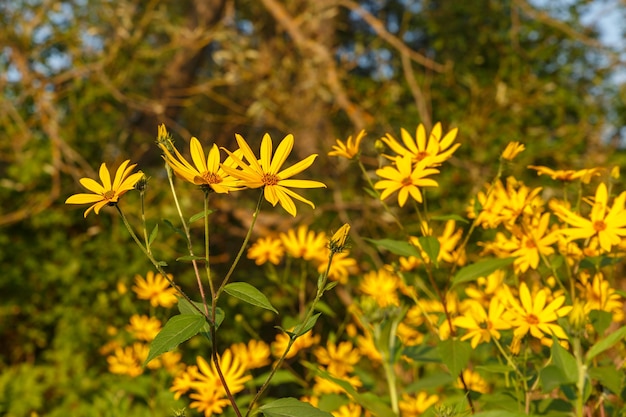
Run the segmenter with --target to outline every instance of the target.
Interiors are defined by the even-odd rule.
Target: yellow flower
[[[270,363],[270,347],[264,341],[250,340],[247,345],[243,343],[238,343],[231,346],[230,348],[235,356],[238,357],[247,369],[254,369],[262,367]]]
[[[141,343],[134,343],[133,345],[122,348],[121,346],[116,348],[113,355],[107,357],[110,372],[116,374],[128,375],[135,378],[143,373],[142,364],[148,354],[148,347]]]
[[[414,167],[411,160],[411,155],[407,154],[404,156],[395,158],[396,166],[387,166],[377,170],[375,174],[384,179],[375,183],[374,188],[383,190],[380,197],[383,201],[390,195],[398,191],[398,203],[402,208],[406,202],[409,195],[415,200],[420,203],[423,201],[422,194],[419,187],[438,187],[438,183],[435,180],[424,177],[440,172],[436,169],[432,168],[426,168],[426,161],[419,161]]]
[[[626,192],[624,192],[614,199],[613,205],[607,213],[608,205],[608,192],[605,184],[601,183],[597,188],[594,202],[588,219],[572,212],[559,203],[553,202],[550,206],[558,217],[573,228],[563,229],[559,232],[573,239],[586,239],[597,236],[601,248],[608,252],[611,251],[612,246],[620,244],[621,238],[626,236],[626,211],[624,206],[626,201]]]
[[[204,417],[210,417],[216,414],[222,414],[224,408],[230,404],[230,401],[223,396],[222,391],[217,385],[210,385],[204,384],[196,387],[194,392],[189,395],[190,399],[195,400],[190,403],[190,407],[204,413]]]
[[[307,225],[300,225],[296,231],[290,229],[285,233],[280,233],[280,238],[290,257],[297,258],[301,258],[308,261],[311,260],[319,262],[326,262],[327,258],[326,244],[328,240],[326,234],[322,232],[318,233],[308,229]]]
[[[469,390],[481,393],[487,393],[490,391],[489,386],[485,380],[478,373],[473,371],[470,369],[464,369],[462,373],[465,384]],[[463,389],[464,387],[459,377],[456,384],[457,388]]]
[[[70,196],[65,202],[65,204],[92,204],[84,213],[85,218],[92,209],[97,214],[99,214],[100,209],[106,205],[116,205],[120,197],[128,191],[133,189],[135,184],[145,175],[141,172],[130,174],[137,164],[128,165],[131,160],[125,160],[119,167],[116,172],[113,182],[111,182],[111,175],[104,162],[100,167],[99,174],[101,184],[90,178],[80,178],[80,184],[94,194],[81,193]]]
[[[506,160],[511,161],[518,155],[525,150],[525,145],[515,141],[508,143],[505,149],[501,154],[501,158]]]
[[[261,265],[267,262],[277,265],[281,262],[284,254],[284,247],[281,240],[270,237],[266,237],[264,238],[259,238],[249,249],[247,253],[247,257],[254,260],[257,265]]]
[[[321,346],[314,350],[314,355],[316,356],[318,363],[328,366],[327,367],[328,372],[337,377],[342,377],[353,371],[355,364],[359,361],[361,356],[358,350],[354,347],[352,343],[348,341],[338,343],[338,345],[332,342],[328,342],[326,348]]]
[[[588,184],[592,177],[601,175],[604,169],[599,167],[579,170],[554,170],[548,167],[542,166],[537,166],[529,165],[527,168],[537,171],[538,176],[544,174],[550,176],[554,180],[559,180],[565,182],[570,182],[579,179],[584,183]]]
[[[135,314],[130,317],[130,324],[125,328],[137,338],[137,339],[149,342],[154,339],[161,329],[161,321],[154,317],[149,317],[146,315],[139,315]]]
[[[365,130],[361,130],[358,134],[353,143],[352,136],[349,136],[345,144],[337,139],[337,145],[332,146],[332,151],[328,152],[328,156],[333,156],[342,157],[348,159],[352,159],[359,154],[360,144],[362,140],[366,133]]]
[[[439,402],[439,395],[430,395],[425,392],[419,392],[416,396],[412,396],[403,392],[402,399],[399,403],[399,407],[402,413],[401,414],[402,417],[419,417],[429,408]]]
[[[229,349],[226,349],[219,359],[220,368],[223,376],[229,389],[233,394],[242,391],[245,383],[251,379],[251,375],[245,375],[247,369],[244,362]],[[205,387],[214,387],[218,389],[218,394],[225,397],[226,393],[213,362],[209,364],[203,357],[197,356],[197,365],[200,372],[196,376],[197,382],[192,386],[196,390]]]
[[[315,383],[311,391],[317,394],[340,394],[346,392],[344,388],[333,381],[325,379],[319,376],[315,376]],[[362,382],[358,376],[345,376],[345,375],[340,378],[343,382],[349,383],[353,388],[357,388],[362,386]]]
[[[471,346],[475,349],[479,343],[489,343],[492,337],[495,339],[500,339],[500,334],[499,330],[503,330],[511,328],[510,324],[502,318],[505,308],[505,306],[497,300],[492,300],[489,306],[488,313],[486,313],[482,305],[477,302],[473,301],[463,315],[453,319],[454,326],[467,329],[467,333],[460,340],[471,339]]]
[[[331,413],[333,417],[362,417],[372,415],[367,411],[363,412],[362,408],[360,405],[353,403],[348,403],[350,404],[345,404],[340,407],[335,411]]]
[[[291,179],[291,177],[307,169],[315,160],[317,154],[312,155],[286,169],[279,171],[293,149],[294,137],[290,134],[285,137],[278,146],[272,158],[272,140],[269,134],[265,134],[262,140],[260,151],[260,160],[256,157],[248,144],[242,136],[237,134],[236,139],[240,147],[245,163],[237,154],[227,151],[240,169],[235,169],[224,165],[223,169],[232,176],[241,180],[246,187],[253,188],[263,187],[265,199],[275,207],[278,202],[289,213],[294,217],[297,212],[292,197],[315,208],[314,204],[288,188],[323,188],[327,186],[319,181]]]
[[[192,137],[190,143],[190,152],[193,163],[193,165],[186,160],[175,147],[171,146],[175,155],[172,155],[165,143],[159,143],[160,148],[164,153],[164,158],[169,166],[171,167],[177,176],[193,184],[208,187],[218,193],[226,193],[233,191],[242,189],[239,180],[228,175],[222,168],[224,166],[234,166],[234,162],[231,158],[227,158],[223,164],[220,163],[220,151],[216,144],[213,144],[206,158],[202,146],[197,138]]]
[[[135,284],[132,288],[139,299],[150,300],[150,304],[155,307],[160,306],[168,308],[177,303],[176,290],[170,286],[169,282],[159,273],[155,274],[150,270],[146,275],[146,279],[138,275],[135,276]],[[172,275],[168,274],[169,279],[173,279]]]
[[[416,130],[415,140],[405,129],[401,129],[401,136],[404,146],[397,141],[392,135],[388,134],[384,137],[380,139],[399,156],[409,155],[414,165],[423,160],[426,167],[438,166],[451,157],[453,153],[457,150],[460,144],[453,144],[456,138],[458,132],[458,128],[451,129],[442,139],[442,125],[438,122],[433,128],[427,141],[426,132],[424,124],[419,124]],[[393,160],[397,158],[388,156],[388,158]]]
[[[312,336],[312,331],[309,331],[296,339],[286,356],[287,359],[291,358],[297,355],[298,352],[311,346],[319,343],[320,337],[319,335]],[[275,340],[271,345],[272,354],[276,357],[280,357],[288,346],[290,338],[288,334],[282,332],[277,335]],[[293,331],[294,328],[290,328],[289,331]]]
[[[175,399],[179,399],[182,395],[186,393],[193,388],[194,383],[197,378],[198,372],[199,372],[197,366],[192,365],[187,367],[184,371],[178,373],[174,379],[171,386],[170,391],[174,392]]]
[[[374,299],[380,308],[384,308],[390,306],[399,306],[399,299],[398,295],[399,279],[396,275],[390,272],[386,269],[378,269],[380,270],[370,272],[365,275],[359,286],[360,291]]]
[[[602,273],[596,273],[590,281],[587,273],[580,273],[580,279],[583,289],[584,311],[587,315],[593,310],[605,311],[611,313],[613,321],[619,322],[624,319],[623,302],[622,297],[615,289],[611,287],[609,282],[603,278]]]
[[[513,300],[512,307],[509,311],[511,315],[511,323],[514,328],[514,337],[521,338],[529,333],[534,337],[551,346],[552,335],[563,340],[568,339],[564,331],[556,322],[557,319],[566,315],[572,310],[572,306],[563,306],[565,299],[564,295],[557,296],[547,305],[547,298],[550,293],[548,289],[544,288],[539,290],[533,297],[530,292],[526,283],[522,282],[519,287],[519,296],[521,304]],[[549,337],[544,340],[544,336]]]

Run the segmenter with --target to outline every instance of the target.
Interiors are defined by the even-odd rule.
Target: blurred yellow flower
[[[154,317],[149,317],[146,315],[141,315],[135,314],[130,317],[130,324],[126,326],[126,329],[137,339],[149,342],[154,339],[161,329],[161,321]]]
[[[110,372],[116,374],[128,375],[132,377],[137,377],[143,373],[143,362],[147,356],[149,350],[147,346],[138,342],[131,346],[123,347],[117,347],[112,355],[108,356],[107,360]]]
[[[320,394],[337,394],[346,393],[346,390],[341,386],[333,381],[325,379],[319,376],[314,376],[315,383],[311,391],[319,395]],[[345,375],[340,377],[341,380],[349,384],[354,388],[362,387],[362,382],[358,376],[349,376]]]
[[[551,201],[550,207],[561,220],[573,227],[559,230],[561,233],[574,240],[579,239],[588,239],[592,237],[597,236],[601,248],[608,252],[611,251],[612,246],[620,244],[622,238],[626,236],[626,211],[625,207],[626,197],[626,192],[622,192],[619,196],[614,199],[612,207],[609,210],[608,203],[608,192],[605,184],[601,183],[597,188],[592,208],[588,219],[581,216],[571,211],[564,206],[555,201]]]
[[[420,204],[423,200],[422,194],[419,187],[438,187],[438,183],[434,180],[426,177],[440,172],[436,169],[432,168],[427,168],[426,161],[420,161],[414,166],[411,160],[411,156],[407,153],[406,155],[395,159],[395,166],[386,166],[380,169],[376,170],[376,174],[383,179],[377,182],[373,187],[378,190],[383,190],[380,196],[380,200],[384,200],[392,194],[398,191],[398,203],[400,207],[403,207],[407,200],[409,195]]]
[[[525,145],[515,141],[508,143],[505,149],[501,154],[501,158],[506,160],[511,161],[518,155],[525,150]]]
[[[553,179],[565,182],[571,182],[580,179],[584,184],[588,184],[592,177],[601,175],[605,168],[598,167],[579,170],[554,170],[548,167],[530,165],[526,168],[536,170],[538,175],[547,175]]]
[[[309,331],[296,339],[286,356],[287,359],[291,358],[297,355],[299,351],[310,347],[320,342],[320,335],[313,336],[312,331]],[[290,338],[288,334],[282,332],[278,333],[274,341],[271,345],[271,351],[274,357],[280,357],[284,352],[288,345]],[[294,327],[287,330],[289,331],[293,331]]]
[[[333,417],[365,417],[371,415],[369,411],[364,412],[361,406],[357,404],[353,403],[349,403],[343,405],[336,410],[331,413]]]
[[[247,369],[254,369],[269,365],[271,356],[270,347],[265,342],[258,340],[250,340],[247,345],[244,343],[238,343],[231,346],[230,348],[235,356],[238,357]]]
[[[359,290],[366,295],[374,299],[377,304],[381,309],[390,306],[399,306],[399,299],[398,295],[399,279],[395,274],[384,268],[376,271],[372,271],[365,274],[359,286]]]
[[[171,386],[170,391],[174,392],[175,399],[179,399],[182,395],[186,393],[193,388],[194,382],[196,381],[198,373],[198,369],[196,365],[192,365],[185,368],[185,369],[177,374],[174,379]]]
[[[591,280],[588,273],[582,272],[578,276],[581,282],[582,296],[584,303],[584,311],[587,315],[594,310],[605,311],[611,313],[613,322],[619,322],[624,319],[624,309],[623,311],[624,302],[623,298],[618,291],[611,287],[610,283],[605,279],[602,273],[596,273]]]
[[[341,252],[334,255],[331,262],[328,278],[334,281],[338,281],[341,284],[347,284],[350,275],[356,274],[358,271],[357,261],[353,258],[351,258],[347,252]],[[320,274],[325,272],[327,268],[327,261],[319,263],[318,270]]]
[[[280,239],[269,237],[263,237],[265,238],[260,238],[248,249],[247,256],[249,259],[253,259],[257,265],[262,265],[268,262],[277,265],[281,262],[284,255],[284,251],[285,249]]]
[[[462,371],[463,379],[467,387],[469,390],[485,394],[490,391],[488,383],[481,377],[481,375],[474,371],[466,368]],[[464,388],[463,384],[459,378],[456,383],[457,388],[463,389]]]
[[[424,161],[424,167],[431,167],[438,166],[451,157],[461,144],[454,142],[458,132],[458,128],[451,129],[442,139],[442,126],[439,121],[433,128],[427,140],[426,135],[426,130],[423,124],[417,125],[415,140],[405,129],[401,129],[401,136],[404,146],[397,141],[390,133],[380,139],[399,156],[409,155],[413,164]],[[396,160],[396,156],[387,156],[389,159]]]
[[[332,151],[328,152],[328,156],[333,156],[342,157],[348,159],[352,159],[359,154],[360,148],[360,144],[362,140],[366,133],[365,130],[361,130],[358,134],[353,143],[352,136],[349,136],[345,143],[344,143],[338,139],[336,141],[337,145],[332,146]]]
[[[430,395],[425,392],[420,392],[413,396],[403,392],[402,399],[399,403],[399,409],[400,407],[402,417],[419,417],[429,408],[439,402],[439,395]]]
[[[265,134],[262,140],[260,151],[260,160],[256,157],[248,144],[242,136],[237,134],[236,139],[246,163],[238,155],[226,150],[240,169],[236,169],[229,166],[223,165],[224,172],[242,181],[244,185],[250,188],[264,187],[264,198],[274,206],[278,203],[289,213],[294,216],[298,213],[292,197],[315,208],[313,203],[288,188],[323,188],[327,186],[320,181],[291,179],[291,177],[307,169],[315,160],[317,154],[312,155],[286,169],[279,171],[293,149],[294,137],[290,134],[285,137],[278,146],[274,155],[272,156],[273,144],[269,134]]]
[[[281,233],[279,237],[283,244],[289,256],[296,258],[301,258],[308,261],[327,262],[328,254],[326,246],[328,239],[324,232],[317,233],[309,228],[305,225],[300,225],[297,230],[290,229],[285,233]]]
[[[105,163],[101,163],[99,174],[101,184],[90,178],[80,178],[80,184],[94,194],[81,193],[73,195],[66,199],[65,204],[92,204],[84,213],[85,218],[92,209],[97,214],[99,214],[100,209],[106,205],[115,205],[118,201],[120,197],[128,191],[133,189],[135,184],[142,178],[144,174],[140,172],[131,174],[132,170],[136,167],[136,164],[128,165],[131,160],[126,160],[118,167],[113,182],[111,182],[111,177]]]
[[[158,143],[164,154],[164,158],[177,176],[193,184],[208,187],[218,193],[227,193],[231,191],[239,190],[243,188],[238,180],[228,175],[222,168],[222,166],[234,166],[234,161],[228,157],[222,165],[220,159],[220,151],[216,144],[213,144],[206,158],[203,151],[202,146],[197,138],[192,137],[190,141],[190,152],[193,163],[193,165],[186,160],[175,147],[171,146],[175,155],[172,155],[165,143]]]
[[[190,399],[195,400],[190,403],[190,408],[195,409],[200,412],[204,413],[205,417],[222,414],[223,411],[230,403],[228,399],[223,397],[222,391],[218,385],[206,384],[194,386],[194,392],[189,395]]]
[[[145,279],[137,274],[135,277],[135,286],[131,287],[139,299],[150,300],[150,304],[155,307],[160,306],[168,308],[177,303],[176,290],[170,286],[169,282],[159,273],[155,274],[151,271],[148,271]],[[172,275],[168,274],[169,279],[174,279]]]
[[[244,384],[253,377],[246,374],[247,369],[245,364],[240,357],[236,356],[231,349],[226,349],[223,354],[219,357],[219,363],[222,374],[231,393],[237,393],[244,389]],[[219,389],[219,393],[223,396],[226,395],[219,376],[213,362],[209,363],[203,357],[197,356],[197,365],[200,372],[196,377],[198,383],[194,385],[194,389],[204,386],[214,386]]]
[[[344,376],[353,371],[354,365],[358,363],[361,357],[359,352],[350,341],[344,341],[337,344],[329,341],[325,347],[321,346],[317,348],[313,352],[319,364],[326,365],[328,372],[335,376],[340,377]]]

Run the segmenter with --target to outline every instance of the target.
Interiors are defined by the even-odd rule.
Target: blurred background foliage
[[[183,1],[133,0],[15,0],[0,2],[0,336],[0,413],[11,416],[44,415],[171,415],[174,401],[156,375],[144,375],[141,383],[124,386],[121,378],[106,373],[106,360],[97,350],[108,341],[107,325],[123,327],[132,307],[124,307],[118,284],[131,285],[134,274],[145,274],[149,265],[127,236],[112,209],[83,220],[82,211],[62,204],[69,195],[80,191],[78,178],[95,175],[102,161],[112,167],[129,158],[152,178],[148,198],[149,224],[175,218],[163,180],[162,159],[154,144],[158,123],[165,123],[180,145],[196,135],[201,141],[234,149],[234,133],[241,133],[256,148],[266,130],[278,139],[287,133],[295,134],[297,155],[321,154],[309,175],[326,182],[330,188],[306,194],[319,206],[316,212],[303,208],[298,220],[328,231],[350,221],[356,236],[376,234],[366,220],[380,215],[381,207],[363,203],[362,179],[345,173],[347,164],[325,156],[334,141],[367,129],[366,149],[373,152],[375,139],[388,132],[398,137],[401,126],[413,133],[419,122],[429,127],[441,120],[445,129],[460,127],[460,147],[448,172],[442,172],[433,207],[460,214],[470,197],[494,172],[498,155],[508,141],[519,140],[528,147],[514,173],[523,178],[526,164],[575,169],[608,164],[623,165],[626,141],[625,16],[624,2],[575,0],[562,1],[490,0],[468,2],[393,0],[187,0]],[[216,199],[215,262],[226,265],[247,226],[255,196],[245,194]],[[162,226],[157,249],[166,260],[185,252],[182,240]],[[279,209],[264,211],[257,230],[284,230],[296,223]],[[184,202],[189,215],[199,210],[200,192],[189,189]],[[130,194],[122,204],[131,217],[138,218],[138,197]],[[379,161],[366,161],[373,171]],[[260,320],[252,310],[248,320]]]

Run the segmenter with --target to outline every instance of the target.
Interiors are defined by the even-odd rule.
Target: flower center
[[[528,324],[533,325],[535,325],[539,323],[539,320],[537,316],[533,314],[530,314],[526,316],[526,320]]]
[[[273,174],[267,174],[267,173],[262,176],[262,181],[266,186],[270,186],[277,185],[280,179],[277,175]]]
[[[217,184],[222,182],[224,180],[219,175],[213,172],[204,172],[202,175],[202,180],[208,184]]]
[[[112,200],[115,196],[115,191],[111,190],[107,190],[103,195],[103,198],[106,200]]]
[[[401,184],[404,186],[409,186],[413,184],[412,181],[411,177],[407,177],[401,180]]]
[[[604,231],[606,228],[607,227],[604,221],[600,220],[593,222],[593,227],[597,232]]]
[[[528,239],[525,244],[526,248],[531,249],[535,249],[536,247],[535,243],[532,239]]]
[[[425,151],[419,151],[415,156],[415,162],[418,162],[424,159],[429,156],[429,153]]]

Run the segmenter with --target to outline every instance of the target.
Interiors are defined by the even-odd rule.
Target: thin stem
[[[148,236],[147,231],[147,227],[145,215],[145,191],[142,189],[140,193],[141,217],[142,221],[143,230],[145,246],[146,250],[148,253],[152,253]]]
[[[193,250],[189,228],[182,212],[173,181],[172,169],[166,162],[165,166],[171,191],[184,231],[187,243],[188,252],[192,258],[195,256]],[[192,263],[202,301],[205,311],[205,317],[209,318],[209,309],[201,279],[197,261],[192,259]]]
[[[120,205],[115,204],[116,209],[120,215],[127,230],[135,242],[157,270],[181,296],[187,300],[193,308],[201,314],[205,319],[210,320],[209,314],[201,311],[178,285],[173,282],[173,281],[163,269],[160,262],[155,259],[154,257],[141,242],[129,223],[126,217],[121,210]]]
[[[214,285],[212,279],[209,259],[210,253],[210,239],[209,216],[209,200],[210,192],[207,188],[204,191],[204,213],[205,255],[205,270],[207,278],[210,288],[212,299],[212,307],[216,301]]]
[[[251,236],[260,211],[261,205],[263,198],[263,190],[259,197],[255,211],[253,214],[252,221],[239,251],[224,279],[217,290],[215,294],[216,300],[220,296],[231,277],[245,250]]]
[[[301,323],[294,328],[294,334],[292,334],[286,348],[281,356],[275,363],[266,379],[261,387],[257,392],[255,396],[250,403],[246,415],[248,417],[253,409],[253,407],[268,387],[270,382],[277,371],[282,365],[295,340],[303,334],[298,334],[310,319],[312,316],[316,306],[324,293],[334,254],[331,250],[325,272],[318,278],[318,282],[316,295]]]
[[[361,161],[357,159],[358,165],[364,177],[368,183],[371,189],[376,195],[386,211],[391,214],[394,220],[400,229],[400,230],[404,230],[404,227],[396,215],[391,210],[384,201],[380,199],[380,194],[377,189],[374,188],[374,185],[369,177],[365,168]]]

